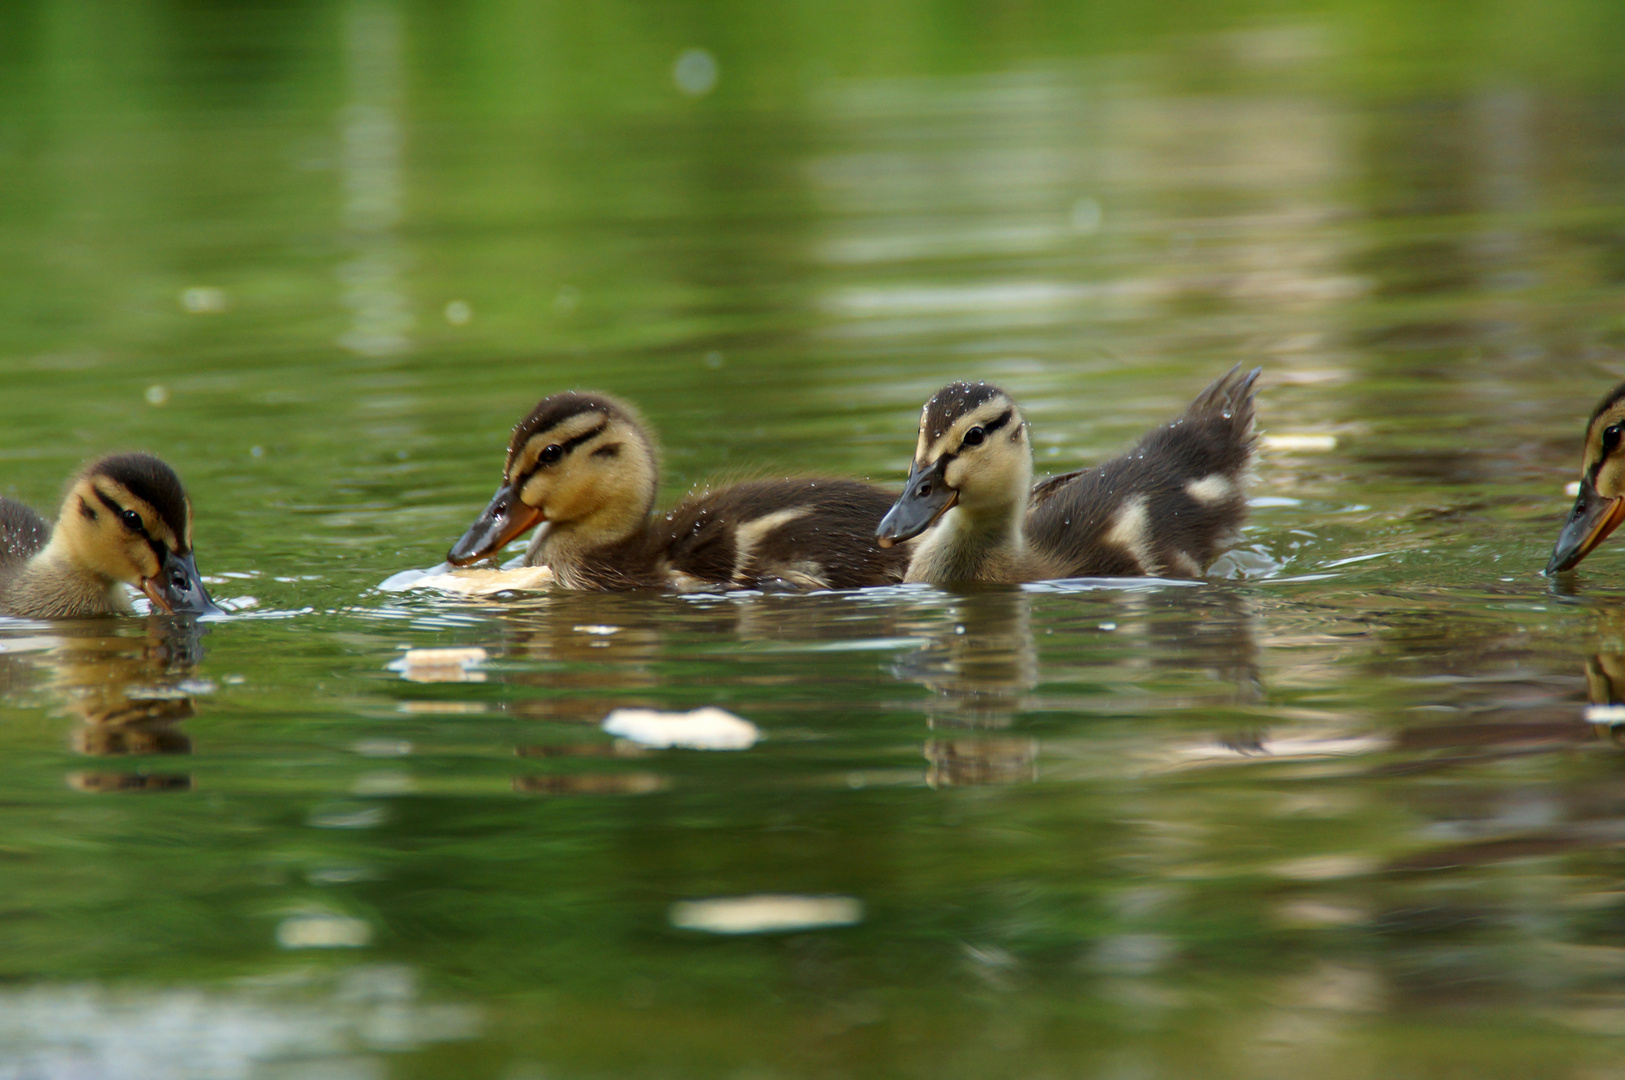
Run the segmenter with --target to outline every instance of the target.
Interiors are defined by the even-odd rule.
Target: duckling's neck
[[[955,505],[917,543],[904,580],[908,582],[1022,581],[1021,569],[1028,561],[1028,550],[1023,525],[1027,501],[1023,490],[1022,497],[1009,504],[975,509]]]
[[[641,512],[606,510],[581,520],[543,523],[527,550],[526,565],[545,565],[553,570],[556,581],[564,588],[591,589],[602,587],[599,581],[611,565],[620,573],[633,573],[644,568],[630,565],[641,560],[649,530],[650,506],[644,506]]]
[[[51,541],[25,564],[13,581],[5,605],[9,612],[22,617],[53,618],[128,613],[133,610],[127,593],[120,583],[83,567],[71,556],[60,528],[54,531]]]

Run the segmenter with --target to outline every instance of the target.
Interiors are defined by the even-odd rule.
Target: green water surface
[[[151,448],[176,466],[195,502],[198,563],[230,619],[0,625],[0,1078],[736,1077],[740,1078],[1625,1077],[1625,750],[1583,718],[1625,681],[1625,552],[1603,547],[1560,589],[1542,578],[1591,404],[1625,374],[1625,7],[1613,2],[1067,4],[22,1],[0,5],[0,493],[49,509],[81,463],[109,449]],[[949,378],[996,380],[1026,406],[1042,475],[1119,450],[1236,362],[1262,366],[1263,452],[1246,539],[1207,583],[711,596],[541,594],[480,601],[376,587],[395,572],[435,564],[496,487],[508,430],[543,393],[593,387],[635,400],[664,442],[666,501],[710,477],[815,472],[901,483],[921,401]],[[599,728],[613,708],[712,706],[749,718],[763,738],[743,751],[638,750]],[[728,934],[691,902],[765,896],[803,921],[770,933]],[[462,682],[403,677],[404,647],[482,647],[490,659]]]

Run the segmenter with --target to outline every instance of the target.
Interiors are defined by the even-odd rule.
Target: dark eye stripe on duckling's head
[[[120,522],[121,527],[145,537],[153,546],[184,555],[192,549],[191,508],[180,480],[169,466],[149,453],[130,453],[109,456],[94,463],[83,474],[101,507]],[[87,517],[96,510],[83,500],[79,511]]]
[[[1599,478],[1599,473],[1615,458],[1625,434],[1625,384],[1624,382],[1599,403],[1588,424],[1587,437],[1583,455],[1582,472],[1594,483],[1598,483],[1607,488],[1612,488],[1617,484],[1625,484],[1625,475],[1610,475]],[[1611,496],[1625,494],[1625,490],[1607,490],[1603,493]]]
[[[947,385],[930,399],[923,408],[915,459],[917,464],[933,462],[982,445],[996,433],[1009,428],[1012,439],[1020,439],[1021,424],[1013,402],[1001,389],[982,383],[973,384],[958,382]]]
[[[570,391],[544,398],[512,433],[504,473],[505,484],[517,493],[524,493],[531,480],[549,475],[552,470],[563,469],[576,458],[590,458],[603,467],[622,458],[622,449],[628,449],[633,470],[644,464],[656,469],[659,454],[645,432],[635,408],[604,394]]]
[[[504,474],[509,484],[522,485],[523,480],[538,469],[557,464],[579,447],[603,432],[613,420],[629,415],[629,408],[604,395],[569,391],[545,397],[514,430],[510,440]]]

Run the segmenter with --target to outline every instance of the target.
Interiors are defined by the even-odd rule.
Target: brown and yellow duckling
[[[1578,495],[1561,531],[1545,571],[1549,575],[1571,570],[1610,535],[1625,517],[1625,455],[1619,452],[1625,429],[1625,382],[1602,399],[1591,415],[1586,431]]]
[[[1254,389],[1259,370],[1243,374],[1237,366],[1206,389],[1178,419],[1147,434],[1130,452],[1096,467],[1067,473],[1031,486],[1032,466],[1028,427],[1015,402],[1001,390],[985,384],[952,383],[937,393],[924,406],[915,455],[905,489],[879,526],[877,536],[882,545],[917,539],[905,578],[911,582],[1015,582],[1085,576],[1200,575],[1235,536],[1246,514],[1245,487],[1254,455]]]
[[[461,567],[493,555],[529,529],[538,528],[525,556],[525,566],[550,566],[559,585],[574,589],[612,591],[649,588],[689,591],[752,588],[847,589],[900,582],[908,554],[883,548],[875,541],[874,528],[894,496],[882,489],[852,480],[799,478],[751,481],[694,494],[663,515],[653,514],[659,480],[658,451],[636,413],[629,405],[603,394],[567,392],[545,397],[512,433],[501,485],[484,512],[447,554],[448,562]]]
[[[124,584],[134,586],[148,597],[157,612],[217,613],[197,573],[193,554],[191,505],[176,474],[157,457],[143,452],[106,456],[87,467],[71,483],[54,529],[25,504],[0,497],[0,614],[32,618],[58,618],[125,613],[133,611]]]

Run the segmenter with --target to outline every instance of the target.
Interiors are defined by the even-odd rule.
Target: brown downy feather
[[[633,408],[608,395],[568,392],[545,398],[513,432],[501,487],[484,514],[447,555],[460,566],[489,556],[534,525],[540,527],[526,554],[526,565],[547,565],[563,587],[604,591],[656,588],[684,591],[749,588],[849,589],[901,581],[907,553],[879,548],[873,530],[893,497],[882,489],[852,480],[797,478],[750,481],[692,495],[664,514],[652,514],[658,479],[658,452]]]
[[[126,613],[132,608],[123,585],[139,588],[153,600],[156,609],[196,612],[216,611],[197,575],[191,547],[191,509],[179,479],[167,465],[149,453],[130,453],[107,456],[88,466],[71,482],[55,525],[49,528],[35,512],[15,501],[0,500],[0,613],[33,618],[55,618]]]
[[[1132,451],[1101,465],[1051,478],[1030,487],[1031,455],[1026,423],[1010,396],[986,384],[951,383],[925,404],[909,483],[880,526],[882,543],[918,538],[906,577],[910,581],[965,581],[1014,582],[1074,576],[1200,575],[1238,530],[1246,511],[1245,490],[1255,446],[1253,394],[1259,371],[1242,374],[1237,367],[1208,387],[1177,420],[1146,435]]]
[[[1237,535],[1246,515],[1246,487],[1255,452],[1254,393],[1260,370],[1242,373],[1238,366],[1199,394],[1180,418],[1145,435],[1132,451],[1097,466],[1052,477],[1034,486],[1025,524],[1031,546],[1058,563],[1063,576],[1199,576]]]

